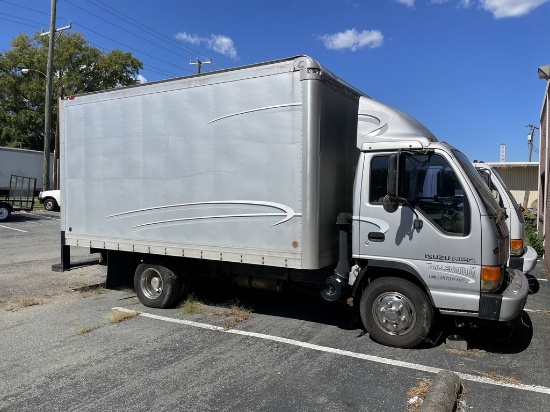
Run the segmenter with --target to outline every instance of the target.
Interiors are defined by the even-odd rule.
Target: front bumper
[[[517,257],[511,255],[509,261],[509,267],[520,270],[525,274],[529,273],[536,266],[538,254],[532,247],[528,246],[524,248],[522,255]]]
[[[479,312],[479,318],[482,319],[502,321],[507,321],[515,319],[521,312],[525,306],[529,290],[528,280],[520,270],[507,268],[507,273],[506,288],[500,293],[495,293],[481,292]]]

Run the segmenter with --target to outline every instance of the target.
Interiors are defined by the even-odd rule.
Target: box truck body
[[[402,112],[371,99],[305,55],[276,61],[102,92],[67,97],[60,102],[61,165],[61,226],[62,268],[69,267],[70,246],[80,246],[102,251],[106,257],[108,285],[119,277],[132,276],[139,299],[147,306],[164,307],[174,305],[188,281],[197,275],[231,279],[240,285],[276,290],[293,284],[317,289],[329,302],[351,298],[368,332],[380,343],[409,348],[425,340],[431,329],[435,312],[500,321],[514,319],[522,310],[527,294],[527,281],[521,272],[508,269],[509,235],[502,215],[480,176],[463,154],[448,144],[439,142],[428,129]]]

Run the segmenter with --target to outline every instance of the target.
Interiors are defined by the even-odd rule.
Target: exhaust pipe
[[[350,240],[352,217],[351,213],[339,213],[336,224],[339,226],[339,260],[333,275],[326,278],[325,283],[325,287],[321,292],[321,296],[326,300],[332,302],[341,298],[343,291],[347,286],[350,270],[351,272],[350,261],[351,257]]]

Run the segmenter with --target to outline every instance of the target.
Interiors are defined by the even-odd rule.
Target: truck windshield
[[[514,197],[504,182],[502,178],[497,172],[497,171],[493,169],[492,172],[493,177],[499,181],[500,185],[506,194],[506,195],[512,204],[515,211],[520,222],[524,224],[523,208],[519,205]]]
[[[453,148],[453,153],[474,186],[475,189],[482,201],[489,216],[496,218],[499,216],[499,207],[496,201],[493,197],[488,186],[472,164],[463,153]]]

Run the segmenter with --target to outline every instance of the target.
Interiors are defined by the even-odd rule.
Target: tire
[[[0,221],[6,221],[10,218],[11,214],[11,209],[9,205],[5,203],[0,203]]]
[[[46,198],[44,201],[44,209],[48,211],[54,211],[56,210],[58,206],[56,201],[52,198]]]
[[[376,341],[385,345],[402,348],[411,348],[417,346],[424,341],[430,332],[434,321],[434,311],[429,299],[421,288],[409,281],[400,278],[390,277],[376,279],[370,283],[363,292],[360,302],[360,313],[361,319],[369,335]]]
[[[154,308],[166,308],[173,307],[177,302],[181,296],[182,285],[179,277],[171,270],[161,265],[149,263],[140,263],[136,269],[134,279],[134,286],[137,295],[143,305]]]

